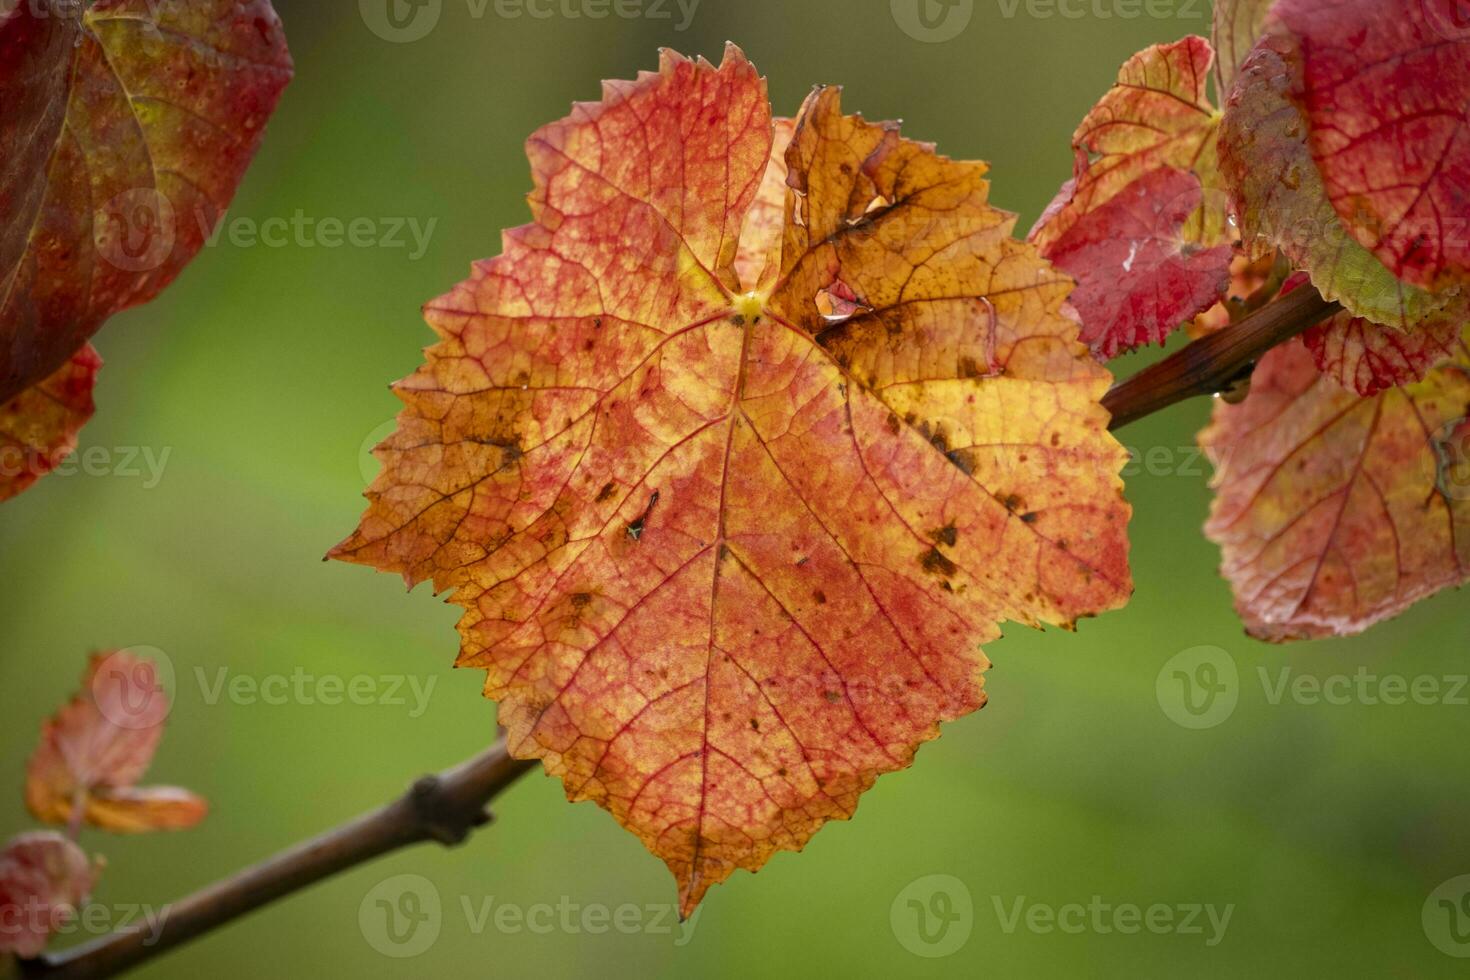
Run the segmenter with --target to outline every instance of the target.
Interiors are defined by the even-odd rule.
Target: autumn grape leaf
[[[1073,135],[1074,171],[1070,194],[1055,203],[1046,220],[1033,229],[1030,238],[1045,249],[1065,234],[1078,220],[1106,203],[1142,177],[1160,169],[1191,171],[1199,180],[1205,200],[1190,226],[1191,240],[1205,248],[1231,242],[1226,199],[1220,187],[1216,147],[1220,115],[1208,96],[1208,79],[1214,55],[1208,40],[1190,35],[1176,43],[1152,46],[1131,57],[1121,68],[1116,83],[1083,120]]]
[[[208,812],[207,802],[188,791],[172,787],[138,787],[160,743],[170,705],[169,694],[160,686],[154,662],[126,650],[92,656],[81,692],[43,725],[41,741],[27,766],[26,805],[38,820],[63,825],[82,819],[102,829],[122,833],[185,829],[198,823]]]
[[[1228,279],[1233,234],[1228,217],[1228,199],[1219,185],[1216,145],[1219,116],[1206,93],[1213,50],[1204,38],[1188,37],[1174,44],[1154,46],[1136,55],[1122,67],[1116,84],[1089,113],[1074,135],[1075,172],[1029,235],[1045,256],[1079,281],[1072,302],[1083,323],[1082,337],[1102,360],[1151,342],[1162,342],[1172,331],[1215,304]]]
[[[92,864],[78,845],[66,837],[53,832],[32,832],[18,835],[10,840],[0,855],[0,909],[4,909],[4,926],[0,930],[0,955],[11,954],[24,959],[37,957],[43,952],[51,935],[70,923],[93,889],[100,868]]]
[[[1274,0],[1215,0],[1212,24],[1212,40],[1216,55],[1215,70],[1217,85],[1217,97],[1222,103],[1227,99],[1238,72],[1262,33]]]
[[[1312,354],[1318,369],[1344,387],[1366,396],[1422,380],[1430,368],[1453,357],[1459,351],[1462,326],[1448,320],[1433,320],[1408,331],[1395,331],[1347,313],[1340,313],[1302,333],[1302,342]],[[1306,283],[1306,275],[1298,272],[1287,280],[1283,292],[1288,292]]]
[[[280,24],[268,0],[214,0],[160,4],[146,0],[102,0],[84,5],[64,0],[11,3],[0,19],[0,134],[7,165],[0,169],[0,401],[7,401],[59,371],[111,314],[154,298],[198,252],[232,198],[293,69]]]
[[[1071,299],[1083,322],[1081,337],[1103,361],[1149,343],[1163,343],[1174,329],[1214,306],[1227,288],[1234,255],[1229,244],[1203,249],[1185,239],[1185,224],[1202,202],[1199,178],[1185,171],[1162,168],[1145,175],[1104,204],[1083,216],[1043,251],[1047,259],[1077,279],[1078,286]]]
[[[1442,589],[1463,583],[1470,572],[1470,423],[1470,351],[1459,341],[1453,361],[1434,368],[1423,381],[1364,398],[1319,373],[1304,345],[1293,341],[1271,351],[1255,370],[1249,395],[1242,405],[1217,404],[1213,423],[1201,436],[1201,444],[1216,462],[1216,497],[1205,531],[1223,550],[1223,573],[1233,587],[1237,608],[1252,636],[1276,642],[1358,633]]]
[[[0,408],[0,502],[13,497],[53,470],[75,449],[78,433],[94,412],[92,393],[101,359],[90,345],[86,345],[54,375],[23,391]]]
[[[1399,332],[1342,312],[1302,334],[1303,342],[1312,354],[1318,369],[1341,385],[1365,396],[1422,379],[1430,368],[1452,356],[1459,346],[1461,326],[1447,320],[1432,321],[1407,332]]]
[[[684,914],[737,868],[757,869],[778,849],[799,849],[826,820],[847,818],[878,774],[904,768],[939,726],[984,704],[982,642],[998,637],[1000,620],[1064,625],[1124,603],[1130,591],[1120,449],[1098,404],[1110,377],[1089,358],[1063,308],[1072,283],[1011,235],[1015,217],[990,207],[984,165],[951,161],[886,125],[842,115],[835,88],[815,91],[793,125],[772,121],[765,83],[733,45],[719,67],[665,52],[658,72],[604,85],[603,96],[529,138],[535,223],[504,233],[504,252],[426,310],[438,338],[418,372],[395,387],[404,405],[360,527],[331,554],[446,588],[463,608],[459,665],[484,669],[513,755],[541,759],[574,800],[595,799],[675,873]]]
[[[1243,236],[1255,251],[1278,249],[1297,267],[1306,271],[1322,296],[1342,303],[1353,314],[1402,331],[1434,318],[1470,321],[1470,301],[1465,293],[1437,295],[1401,281],[1348,233],[1329,198],[1308,144],[1309,126],[1292,93],[1301,60],[1294,39],[1278,30],[1266,33],[1244,64],[1225,113],[1220,136],[1221,170],[1234,198]]]
[[[1390,4],[1377,0],[1280,0],[1272,10],[1295,40],[1300,59],[1296,93],[1308,123],[1310,152],[1320,171],[1326,195],[1352,237],[1405,283],[1433,291],[1470,286],[1470,93],[1470,34],[1456,9],[1460,0],[1423,0]]]

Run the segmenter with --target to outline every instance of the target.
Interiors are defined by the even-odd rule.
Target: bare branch
[[[170,906],[155,940],[143,925],[117,931],[76,947],[21,964],[21,977],[76,980],[114,976],[287,895],[384,854],[416,843],[435,841],[450,847],[466,840],[475,829],[491,822],[488,803],[536,763],[511,758],[502,739],[483,753],[450,770],[418,780],[400,799],[204,888]]]

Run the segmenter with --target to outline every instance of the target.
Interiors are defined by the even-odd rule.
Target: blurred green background
[[[768,78],[777,112],[792,113],[813,82],[843,83],[846,109],[905,120],[906,132],[957,156],[992,160],[995,201],[1032,221],[1070,170],[1069,133],[1135,49],[1208,29],[1205,0],[1074,0],[1069,4],[961,0],[935,42],[919,40],[913,0],[702,0],[689,22],[674,0],[627,17],[502,16],[493,1],[442,0],[432,31],[407,43],[383,38],[383,3],[279,1],[299,70],[226,227],[280,219],[369,219],[375,247],[233,244],[227,231],[158,302],[116,318],[97,339],[107,363],[84,442],[97,466],[49,479],[0,511],[3,751],[3,831],[28,827],[19,789],[40,720],[75,689],[88,650],[141,644],[164,650],[176,672],[177,704],[151,777],[207,794],[215,811],[196,831],[127,840],[86,832],[83,843],[110,863],[95,899],[105,916],[168,900],[389,798],[415,777],[476,752],[494,736],[478,672],[453,672],[455,610],[389,576],[320,559],[358,520],[367,450],[396,410],[387,383],[412,371],[430,337],[417,309],[498,248],[500,228],[526,221],[523,137],[611,78],[654,67],[659,45],[717,58],[726,38],[738,41]],[[1465,777],[1470,708],[1462,704],[1326,704],[1271,696],[1281,671],[1323,679],[1357,671],[1446,678],[1466,671],[1463,597],[1445,594],[1363,638],[1274,649],[1244,638],[1200,525],[1207,509],[1206,466],[1187,449],[1210,407],[1199,401],[1125,430],[1122,441],[1153,459],[1130,478],[1137,596],[1128,610],[1083,624],[1079,636],[1014,629],[990,647],[989,708],[949,727],[909,771],[882,778],[852,822],[828,825],[805,850],[713,890],[692,929],[665,931],[675,887],[661,864],[595,806],[565,804],[559,784],[532,774],[497,802],[498,823],[457,851],[425,847],[364,866],[146,967],[143,976],[528,976],[1077,975],[1463,976],[1464,963],[1437,949],[1420,916],[1434,889],[1470,869],[1470,782]],[[1202,914],[1203,934],[1083,932],[1008,927],[1013,909],[1094,902],[1234,907],[1220,942]],[[1199,731],[1172,722],[1155,682],[1172,656],[1202,645],[1220,647],[1239,669],[1233,715]],[[328,705],[292,695],[281,705],[214,692],[221,677],[256,683],[297,674],[409,678],[390,703]],[[402,874],[422,875],[441,902],[437,939],[413,959],[365,925]],[[942,943],[926,946],[909,897],[940,913],[926,876],[937,875],[956,915]],[[570,907],[571,926],[497,928],[494,908]],[[579,911],[637,904],[643,930],[586,929]],[[385,240],[401,218],[433,229],[424,251]],[[417,707],[409,682],[434,689]]]

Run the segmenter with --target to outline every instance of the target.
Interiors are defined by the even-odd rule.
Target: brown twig
[[[511,758],[502,740],[480,755],[453,769],[422,779],[398,800],[212,885],[170,906],[156,938],[143,926],[118,931],[79,946],[20,964],[25,980],[75,980],[112,977],[263,906],[342,871],[399,848],[430,840],[451,846],[462,842],[477,828],[489,822],[488,803],[535,764]],[[1115,387],[1103,402],[1112,412],[1114,430],[1189,397],[1214,394],[1236,382],[1264,352],[1341,309],[1304,286],[1220,332],[1192,344]]]
[[[1342,310],[1341,305],[1324,299],[1316,290],[1305,284],[1223,330],[1195,342],[1114,387],[1102,402],[1114,416],[1110,427],[1115,430],[1183,400],[1223,392],[1241,379],[1264,353]]]
[[[22,978],[72,979],[112,977],[289,894],[386,853],[421,842],[436,841],[449,847],[460,843],[492,819],[486,805],[535,763],[511,758],[502,740],[481,754],[436,776],[426,776],[393,802],[209,886],[168,907],[155,937],[143,926],[122,929],[76,947],[20,964]]]

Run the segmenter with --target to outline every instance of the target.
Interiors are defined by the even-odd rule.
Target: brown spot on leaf
[[[975,461],[973,451],[969,450],[953,450],[945,454],[948,461],[966,475],[972,475],[975,468]]]
[[[921,559],[921,563],[926,572],[942,576],[947,579],[953,576],[959,570],[954,563],[935,548],[931,548]]]

